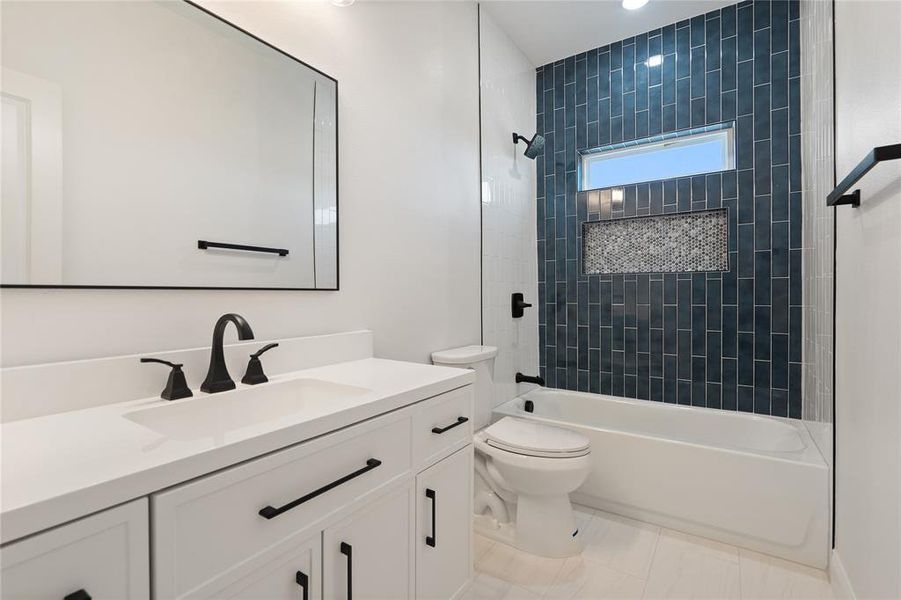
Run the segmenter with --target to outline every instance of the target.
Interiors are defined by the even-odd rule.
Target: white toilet
[[[504,417],[489,426],[494,403],[493,361],[498,349],[488,346],[469,346],[435,353],[431,357],[435,365],[474,369],[476,375],[474,416],[476,458],[475,525],[480,533],[533,554],[550,557],[565,557],[581,553],[581,545],[569,494],[580,486],[588,476],[590,447],[588,439],[576,432],[526,419]]]

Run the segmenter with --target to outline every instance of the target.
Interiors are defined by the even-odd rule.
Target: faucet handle
[[[180,363],[175,363],[168,361],[160,359],[154,358],[142,357],[140,360],[141,363],[157,363],[166,365],[173,368],[180,368],[184,365]]]
[[[280,345],[277,343],[271,343],[266,345],[261,348],[256,352],[250,355],[251,358],[258,358],[264,353]]]
[[[159,396],[166,400],[175,400],[194,396],[187,384],[185,376],[182,370],[183,364],[174,363],[160,359],[144,357],[140,359],[140,363],[157,363],[166,365],[171,368],[166,386]]]
[[[263,371],[262,364],[259,358],[262,354],[278,346],[278,343],[272,343],[264,346],[254,353],[250,355],[250,359],[244,376],[240,382],[249,385],[254,385],[267,382],[268,378]]]

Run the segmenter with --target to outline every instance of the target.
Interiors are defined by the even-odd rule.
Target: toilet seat
[[[571,458],[584,456],[590,454],[590,442],[586,437],[574,431],[537,422],[508,416],[501,419],[483,430],[486,444],[496,449],[526,456],[545,458]]]

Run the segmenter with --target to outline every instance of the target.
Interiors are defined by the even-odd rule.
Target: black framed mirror
[[[337,290],[338,286],[338,80],[190,2],[21,1],[2,2],[2,168],[2,287],[144,288]]]

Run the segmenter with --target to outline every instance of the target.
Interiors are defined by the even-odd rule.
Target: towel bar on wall
[[[845,193],[878,163],[883,161],[901,159],[901,144],[894,144],[889,146],[876,147],[845,177],[827,197],[827,206],[851,205],[857,208],[860,204],[860,189],[849,194]]]

